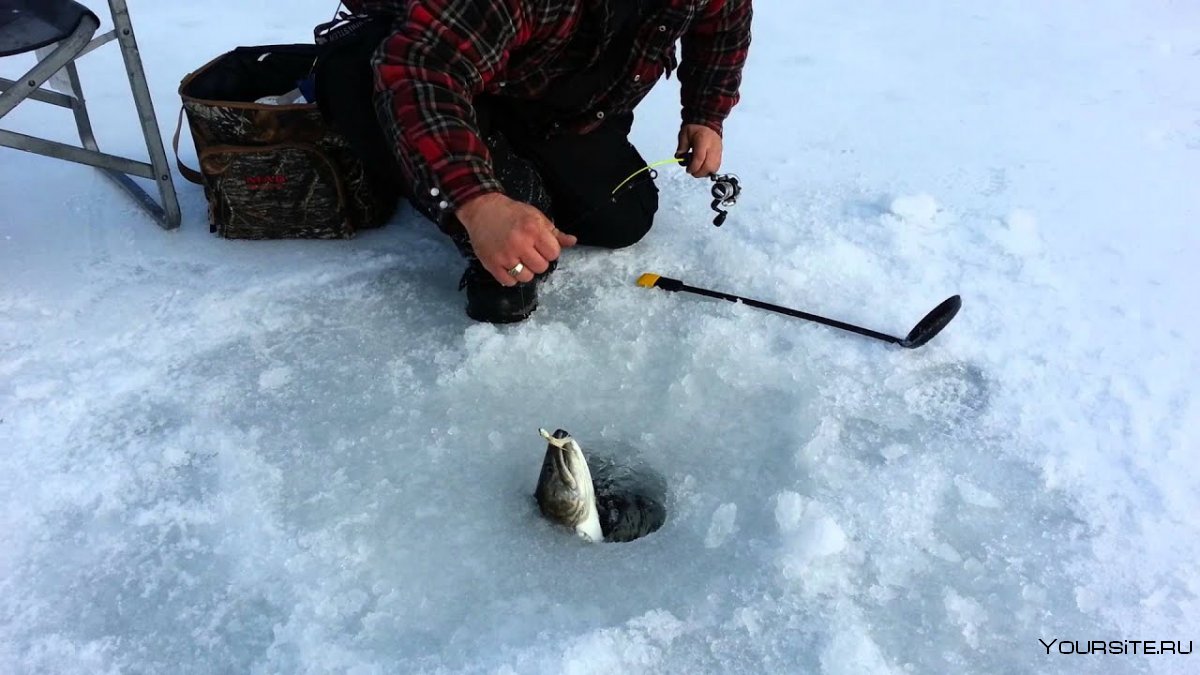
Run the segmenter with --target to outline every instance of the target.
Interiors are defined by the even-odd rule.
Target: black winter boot
[[[501,324],[518,322],[528,318],[537,307],[537,282],[521,283],[511,287],[502,286],[477,260],[471,260],[460,281],[459,290],[465,288],[467,295],[466,313],[471,318],[477,321]]]
[[[459,291],[466,289],[467,300],[466,312],[469,317],[477,321],[501,324],[519,322],[529,317],[538,307],[537,286],[557,268],[558,260],[551,261],[547,271],[536,275],[533,281],[509,287],[503,286],[483,266],[475,256],[474,250],[464,232],[450,237],[458,251],[468,263],[459,283]]]
[[[520,283],[511,287],[502,286],[476,259],[471,258],[460,282],[459,289],[466,289],[467,297],[466,313],[471,318],[477,321],[501,324],[518,322],[527,319],[538,307],[537,286],[547,278],[557,266],[557,261],[552,261],[546,272],[536,275],[532,282]]]

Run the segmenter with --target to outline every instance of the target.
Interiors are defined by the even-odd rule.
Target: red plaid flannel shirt
[[[410,185],[434,197],[443,209],[454,209],[480,194],[503,191],[492,170],[489,153],[474,123],[472,100],[481,92],[534,100],[553,82],[589,66],[612,36],[583,34],[607,25],[607,0],[347,0],[350,10],[397,15],[396,29],[376,56],[377,103],[391,116],[388,132]],[[599,125],[607,115],[630,112],[648,93],[655,82],[676,67],[675,42],[683,47],[678,63],[683,123],[703,124],[721,133],[723,122],[738,100],[738,92],[750,42],[751,0],[660,0],[659,9],[643,22],[621,79],[595,93],[583,111],[554,125],[562,132],[585,133]]]

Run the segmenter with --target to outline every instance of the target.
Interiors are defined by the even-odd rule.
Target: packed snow
[[[738,174],[744,193],[722,228],[712,227],[707,181],[661,169],[662,209],[651,235],[629,250],[568,250],[530,322],[499,328],[466,319],[454,248],[406,207],[385,228],[345,241],[227,241],[209,234],[202,190],[175,176],[186,218],[181,231],[163,232],[94,170],[0,148],[0,672],[17,673],[254,672],[440,672],[1185,673],[1200,669],[1196,654],[1063,654],[1039,641],[1200,641],[1200,408],[1195,291],[1200,257],[1200,4],[1114,0],[1087,3],[758,1],[742,101],[727,124],[724,170]],[[642,461],[669,481],[669,518],[662,530],[630,544],[588,544],[541,518],[531,497],[545,447],[537,428],[567,428],[584,446]],[[306,42],[333,3],[130,2],[165,141],[174,130],[181,77],[236,45]],[[645,271],[902,335],[941,300],[961,293],[964,309],[938,338],[912,351],[736,303],[637,287]],[[103,147],[127,154],[144,153],[116,48],[91,53],[80,67]],[[674,153],[679,85],[664,80],[640,109],[632,138],[650,162]],[[70,140],[70,114],[28,102],[3,121],[4,128]],[[33,63],[16,57],[0,64],[10,78]],[[180,156],[196,161],[186,133]]]

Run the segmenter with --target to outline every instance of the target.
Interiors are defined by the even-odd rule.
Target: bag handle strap
[[[181,106],[176,129],[173,138],[173,149],[176,156],[177,166],[182,176],[192,183],[199,185],[204,185],[203,176],[199,172],[185,165],[179,155],[179,148],[180,138],[185,109]]]

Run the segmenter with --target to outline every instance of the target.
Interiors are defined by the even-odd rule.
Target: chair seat
[[[88,8],[72,0],[0,0],[0,57],[29,52],[61,41],[76,31],[85,16],[97,17]]]

